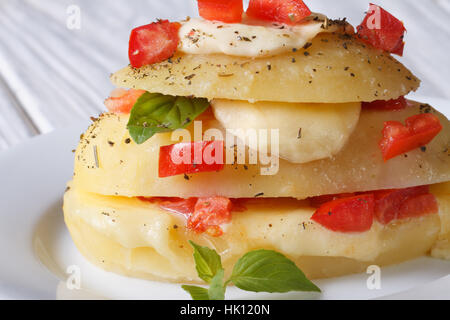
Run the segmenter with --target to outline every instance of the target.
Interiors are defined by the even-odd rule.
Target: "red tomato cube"
[[[160,147],[159,162],[159,176],[160,178],[184,174],[189,174],[203,172],[221,171],[224,167],[224,141],[197,141],[199,142],[185,143],[180,143],[172,145]]]
[[[370,230],[373,223],[374,213],[374,198],[373,194],[366,194],[353,197],[339,199],[323,204],[314,214],[311,219],[328,229],[333,231],[344,232],[362,232]]]
[[[384,50],[391,53],[397,54],[401,56],[403,55],[404,44],[403,40],[406,29],[401,21],[379,6],[372,4],[371,3],[368,12],[362,23],[357,28],[357,34],[361,40],[372,45],[376,48]]]
[[[198,7],[200,16],[208,20],[225,22],[226,23],[239,23],[242,21],[243,9],[243,0],[198,0]]]
[[[105,105],[110,112],[117,113],[123,113],[128,114],[132,109],[134,105],[137,101],[141,95],[142,95],[147,91],[143,90],[129,89],[130,90],[120,89],[115,89],[111,94],[109,98],[104,101]]]
[[[383,159],[386,161],[404,153],[405,153],[426,145],[432,141],[439,133],[443,128],[438,117],[432,114],[420,114],[408,118],[405,125],[397,121],[389,121],[384,123],[383,133],[383,137],[380,142],[379,145],[383,155]]]
[[[222,231],[219,226],[223,224],[231,221],[232,202],[229,198],[221,197],[211,197],[209,198],[199,198],[195,206],[194,213],[189,218],[187,224],[188,229],[193,230],[198,233],[207,232],[216,237],[222,235]]]
[[[418,187],[414,187],[402,189],[386,190],[374,191],[375,201],[375,217],[377,221],[383,224],[387,224],[392,221],[400,218],[399,215],[401,209],[403,205],[408,199],[416,197],[425,194],[429,193],[429,186],[420,186]]]
[[[403,97],[399,97],[401,98],[384,101],[386,100],[378,100],[371,102],[364,102],[362,103],[362,107],[363,109],[372,110],[398,110],[405,109],[407,105],[407,100]]]
[[[261,20],[270,21],[288,24],[295,24],[301,21],[305,18],[311,15],[311,12],[302,0],[250,0],[249,6],[247,10],[247,15],[252,18]]]
[[[430,214],[436,214],[439,210],[438,203],[435,196],[432,194],[424,194],[409,199],[403,204],[399,211],[398,216],[399,219],[402,219],[418,217]]]
[[[131,65],[135,68],[139,68],[143,66],[161,62],[173,56],[177,49],[179,41],[178,31],[181,26],[179,23],[172,23],[167,20],[160,20],[160,21],[133,29],[130,36],[129,45],[129,57]]]

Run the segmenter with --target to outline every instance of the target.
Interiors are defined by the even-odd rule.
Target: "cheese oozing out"
[[[343,21],[337,21],[328,20],[325,16],[317,14],[313,14],[301,23],[293,26],[276,23],[264,22],[250,19],[246,17],[243,18],[243,23],[232,24],[195,18],[182,22],[182,26],[179,31],[180,41],[178,49],[179,51],[190,54],[216,54],[221,53],[232,56],[255,57],[261,57],[273,55],[298,49],[305,46],[320,33],[325,32],[335,32],[340,31],[353,33],[353,27]]]

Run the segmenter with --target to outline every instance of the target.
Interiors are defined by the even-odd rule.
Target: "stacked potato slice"
[[[206,55],[178,53],[170,60],[136,69],[128,66],[111,76],[113,83],[119,87],[138,89],[169,95],[202,97],[211,101],[211,111],[202,116],[202,131],[215,128],[223,132],[227,129],[279,129],[280,141],[277,174],[261,175],[262,164],[227,164],[224,170],[163,178],[158,177],[159,148],[173,143],[170,133],[158,133],[141,145],[133,142],[127,129],[128,114],[102,114],[82,137],[75,155],[75,172],[64,202],[65,219],[74,240],[81,252],[94,263],[105,269],[132,276],[173,281],[198,281],[187,240],[214,247],[221,255],[226,270],[244,253],[252,249],[265,248],[278,250],[294,260],[310,278],[329,277],[364,270],[367,265],[396,263],[432,252],[437,257],[449,257],[447,244],[450,226],[450,192],[445,182],[450,181],[450,123],[443,115],[428,106],[410,101],[403,111],[378,111],[362,109],[361,102],[396,99],[418,89],[420,81],[391,55],[363,43],[351,35],[339,32],[318,34],[305,48],[269,57],[247,58],[217,54]],[[432,186],[439,203],[440,213],[401,220],[384,225],[375,222],[369,231],[358,233],[334,232],[309,219],[316,212],[305,199],[316,196],[428,185]],[[139,197],[211,197],[254,198],[245,202],[246,211],[233,213],[232,220],[221,237],[195,233],[187,228],[185,218],[162,209],[155,203],[140,200]],[[378,145],[385,121],[403,121],[425,110],[438,116],[444,128],[425,150],[417,149],[385,162]],[[244,142],[246,137],[236,134]],[[268,141],[264,147],[272,148]]]

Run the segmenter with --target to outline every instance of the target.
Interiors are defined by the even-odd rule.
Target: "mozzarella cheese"
[[[353,27],[345,23],[337,24],[332,21],[329,22],[330,26],[324,28],[328,21],[325,16],[314,14],[303,22],[294,26],[284,25],[259,21],[253,21],[245,17],[243,23],[236,23],[232,24],[195,18],[182,22],[182,26],[179,31],[179,35],[180,41],[178,50],[185,53],[194,54],[214,54],[221,53],[232,56],[253,57],[261,57],[279,54],[301,48],[322,32],[353,31]]]
[[[222,126],[231,132],[250,148],[256,151],[261,150],[269,150],[273,153],[277,152],[281,158],[293,163],[305,163],[331,157],[339,153],[348,141],[359,121],[361,108],[361,103],[333,104],[297,104],[270,102],[249,103],[244,101],[228,100],[215,100],[211,104],[215,116]],[[258,140],[251,143],[251,134],[258,135]],[[278,139],[271,136],[271,130],[276,130]],[[260,137],[261,130],[267,133],[267,140],[264,136]]]

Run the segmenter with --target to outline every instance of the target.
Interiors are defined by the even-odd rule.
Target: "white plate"
[[[88,122],[70,128],[32,139],[18,146],[0,154],[0,287],[0,298],[11,299],[121,298],[128,299],[189,299],[188,295],[178,285],[154,282],[128,278],[105,272],[88,263],[76,250],[64,225],[61,207],[66,182],[72,177],[73,155],[71,150],[75,148],[80,134],[87,128]],[[383,268],[381,275],[381,290],[368,290],[367,285],[368,274],[360,274],[331,279],[316,281],[323,291],[323,295],[310,295],[299,293],[291,293],[283,295],[253,294],[244,292],[234,288],[228,288],[227,299],[266,299],[275,298],[298,299],[306,298],[339,299],[406,298],[411,299],[450,299],[450,261],[444,261],[427,258],[421,258],[400,265]],[[67,269],[71,266],[77,266],[80,271],[82,290],[69,290],[66,285]],[[450,118],[450,101],[422,98],[445,113]]]

